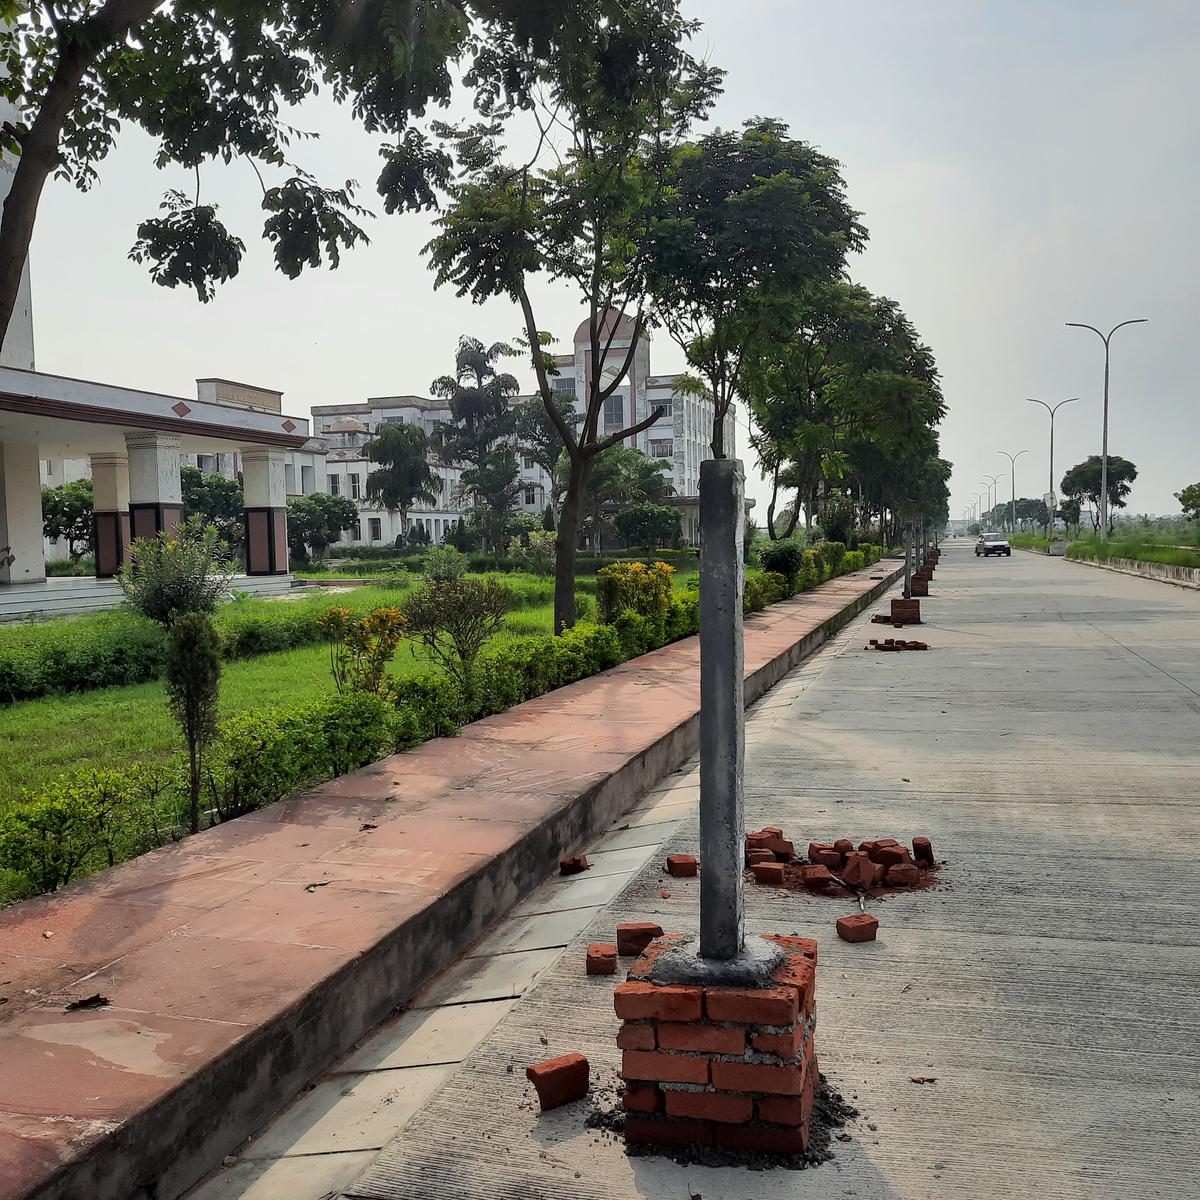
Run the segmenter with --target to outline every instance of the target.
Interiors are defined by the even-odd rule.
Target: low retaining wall
[[[698,752],[699,639],[690,638],[467,727],[460,737],[430,743],[0,914],[0,961],[10,985],[0,1041],[0,1200],[174,1200],[557,869],[557,860],[611,825],[651,786]],[[903,568],[886,562],[839,579],[746,619],[746,703],[757,698],[898,580]],[[98,993],[107,1003],[73,1012],[68,1006]]]
[[[1088,566],[1167,583],[1195,590],[1200,590],[1200,566],[1193,568],[1170,564],[1122,558],[1111,558],[1104,561],[1064,556],[1064,561],[1080,565]],[[1046,556],[1043,551],[1017,547],[1025,552]]]

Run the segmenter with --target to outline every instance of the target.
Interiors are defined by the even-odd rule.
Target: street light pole
[[[994,511],[997,501],[997,496],[994,489],[998,488],[999,476],[989,476],[985,474],[983,479],[987,482],[989,489],[989,501],[990,511]]]
[[[1034,398],[1026,398],[1028,402],[1038,404],[1047,410],[1050,415],[1049,455],[1049,494],[1055,495],[1054,466],[1054,420],[1056,412],[1064,405],[1078,400],[1079,397],[1065,399],[1052,407],[1044,401]],[[1051,510],[1048,514],[1047,535],[1049,537],[1053,526],[1054,514]],[[1107,481],[1102,479],[1102,486]]]
[[[1016,529],[1015,520],[1015,462],[1022,454],[1030,452],[1027,449],[1017,452],[1016,456],[1006,451],[998,451],[1010,459],[1011,471],[1011,485],[1012,489],[1010,501],[1010,530],[1015,533]]]
[[[1107,335],[1095,327],[1084,323],[1067,322],[1066,326],[1087,329],[1097,334],[1104,343],[1105,358],[1104,371],[1103,404],[1102,464],[1100,501],[1101,511],[1101,540],[1107,540],[1108,534],[1108,430],[1110,355],[1110,340],[1117,330],[1125,326],[1140,323],[1148,323],[1148,319],[1139,318],[1122,322],[1113,327]]]

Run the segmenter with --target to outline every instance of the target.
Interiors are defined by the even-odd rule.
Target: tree
[[[496,550],[502,543],[505,521],[520,491],[519,466],[512,442],[516,421],[512,403],[520,388],[512,374],[496,372],[495,363],[515,352],[504,342],[487,347],[477,339],[466,335],[460,338],[456,354],[455,374],[437,378],[430,387],[433,394],[448,401],[452,419],[439,425],[433,438],[441,460],[461,468],[458,498],[471,500],[476,510],[476,521],[485,539]]]
[[[177,616],[170,629],[165,665],[165,685],[169,708],[180,727],[187,745],[189,776],[189,824],[191,833],[198,833],[200,826],[200,798],[204,754],[217,734],[219,690],[221,667],[219,636],[209,614],[187,613]]]
[[[304,558],[309,551],[317,558],[323,557],[328,547],[338,541],[344,532],[353,528],[359,521],[358,509],[351,500],[318,492],[288,500],[288,535],[291,552],[295,558]]]
[[[681,518],[678,508],[644,503],[635,505],[618,514],[615,520],[617,531],[627,545],[641,547],[648,555],[657,547],[671,547],[677,545],[681,534]]]
[[[93,488],[90,480],[80,480],[42,489],[43,532],[48,539],[65,539],[70,559],[75,562],[90,550],[93,534]]]
[[[231,547],[239,546],[243,539],[244,500],[242,486],[235,480],[230,480],[218,474],[206,474],[194,467],[186,465],[181,468],[181,487],[185,518],[195,516],[216,527],[223,541]]]
[[[1194,520],[1200,520],[1200,483],[1193,483],[1174,495],[1179,502],[1185,516]]]
[[[526,340],[543,405],[558,431],[569,466],[559,520],[555,581],[555,633],[574,623],[574,565],[584,493],[596,456],[659,420],[661,408],[622,429],[599,429],[605,402],[625,381],[647,322],[647,228],[666,181],[669,150],[709,108],[719,86],[720,73],[692,58],[682,46],[696,26],[682,17],[678,0],[622,0],[574,7],[570,36],[555,36],[541,62],[530,64],[528,117],[537,125],[536,153],[525,163],[504,161],[497,116],[468,128],[446,129],[462,169],[427,250],[439,286],[450,284],[477,303],[505,295],[521,305]],[[531,286],[539,277],[571,285],[585,306],[589,363],[578,433],[561,417],[550,383],[553,370],[535,312]],[[614,351],[618,335],[629,345]]]
[[[415,424],[381,424],[374,439],[366,444],[364,450],[368,460],[379,465],[368,473],[365,482],[365,494],[369,504],[400,514],[402,530],[407,535],[409,510],[418,502],[432,504],[442,492],[442,482],[430,465],[430,442],[423,429]]]
[[[1060,501],[1060,505],[1057,512],[1057,517],[1063,520],[1068,529],[1074,528],[1078,530],[1081,517],[1081,504],[1079,498],[1065,498]]]
[[[542,470],[552,482],[556,477],[556,468],[563,454],[564,446],[558,424],[566,424],[575,434],[581,418],[576,409],[573,395],[553,392],[550,400],[558,414],[558,422],[551,418],[546,406],[537,399],[523,403],[517,407],[514,432],[518,451]],[[547,508],[553,521],[557,510],[558,499],[557,490],[552,484],[546,496]]]
[[[1060,485],[1061,495],[1087,501],[1092,507],[1093,530],[1098,530],[1102,480],[1102,456],[1094,455],[1070,469],[1062,478]],[[1126,507],[1126,498],[1131,490],[1131,484],[1137,477],[1138,471],[1133,463],[1118,456],[1108,456],[1108,507],[1110,514],[1116,509]],[[1114,521],[1110,518],[1108,533],[1111,533]]]
[[[43,189],[52,173],[85,190],[92,186],[122,124],[138,125],[157,141],[156,165],[199,171],[207,162],[245,159],[262,184],[263,236],[273,243],[276,265],[289,278],[324,262],[336,267],[342,250],[367,239],[357,222],[366,214],[353,200],[353,184],[324,188],[288,158],[293,143],[310,135],[287,124],[288,110],[326,85],[337,99],[348,99],[365,129],[396,139],[384,145],[378,187],[388,211],[433,207],[436,187],[448,177],[449,162],[409,120],[451,100],[454,70],[473,83],[478,104],[490,106],[500,94],[524,104],[534,64],[550,53],[552,41],[594,39],[579,52],[594,51],[601,12],[618,7],[617,0],[599,0],[585,22],[573,0],[540,0],[535,6],[508,0],[465,0],[438,4],[411,0],[244,0],[236,4],[196,0],[0,0],[0,92],[18,111],[0,132],[2,151],[18,160],[0,224],[0,344],[11,319]],[[219,220],[215,206],[202,204],[199,185],[193,196],[168,191],[163,216],[142,222],[132,257],[149,262],[156,283],[193,286],[203,301],[238,271],[244,246]],[[278,182],[261,178],[273,170],[283,175]]]
[[[614,512],[634,504],[656,504],[674,491],[666,477],[670,469],[668,462],[651,458],[629,447],[613,446],[596,456],[581,503],[580,537],[589,537],[594,548],[601,549],[604,511]],[[559,470],[560,483],[567,469],[564,461]]]
[[[407,596],[402,605],[406,633],[426,646],[432,656],[469,698],[473,692],[475,660],[487,640],[501,629],[506,612],[512,607],[513,593],[493,579],[467,576],[452,579],[434,580],[421,586]]]
[[[843,270],[846,254],[863,246],[867,234],[846,199],[838,162],[789,135],[787,124],[768,118],[754,118],[737,131],[719,129],[674,151],[669,186],[663,190],[652,221],[650,275],[657,315],[710,391],[715,405],[711,446],[715,457],[724,457],[725,418],[741,385],[743,364],[778,318],[777,304],[815,282],[836,280]]]

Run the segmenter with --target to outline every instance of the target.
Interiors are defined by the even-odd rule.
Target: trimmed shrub
[[[767,604],[771,604],[787,598],[791,595],[791,585],[788,578],[777,572],[767,571],[758,577],[760,587],[766,599]]]
[[[451,546],[441,546],[430,550],[424,557],[423,565],[425,577],[433,582],[442,582],[459,579],[466,574],[469,564],[468,557]]]
[[[768,602],[767,597],[759,577],[755,576],[745,578],[743,594],[743,614],[762,611],[766,607]]]
[[[826,540],[817,547],[817,551],[826,570],[825,578],[831,578],[842,572],[841,564],[847,548],[843,542],[832,540]]]
[[[802,540],[790,538],[767,543],[759,550],[758,559],[763,571],[783,575],[793,588],[805,567],[805,550]]]
[[[451,678],[468,694],[472,690],[474,664],[485,643],[501,628],[504,616],[512,606],[512,594],[494,579],[462,578],[435,580],[417,589],[405,599],[402,609],[406,629],[413,639],[422,643]]]
[[[862,550],[848,550],[843,557],[841,564],[841,569],[842,573],[850,573],[861,569],[866,566],[865,556]]]
[[[665,632],[667,641],[672,641],[699,633],[699,592],[689,592],[676,597],[668,608],[665,621]]]
[[[615,624],[628,610],[638,615],[659,620],[664,616],[672,598],[672,577],[675,569],[662,561],[651,564],[633,562],[610,565],[597,571],[597,607],[600,624]]]

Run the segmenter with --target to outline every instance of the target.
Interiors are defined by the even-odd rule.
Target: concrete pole
[[[701,877],[700,958],[725,961],[741,958],[745,945],[743,763],[744,756],[743,533],[744,511],[744,473],[740,460],[714,458],[700,463],[701,554],[700,559],[701,748],[700,811]]]
[[[0,442],[0,582],[8,584],[42,582],[46,579],[41,500],[41,472],[38,446],[33,443],[10,442]]]
[[[903,532],[905,556],[903,597],[907,599],[911,597],[911,525],[905,524]]]

